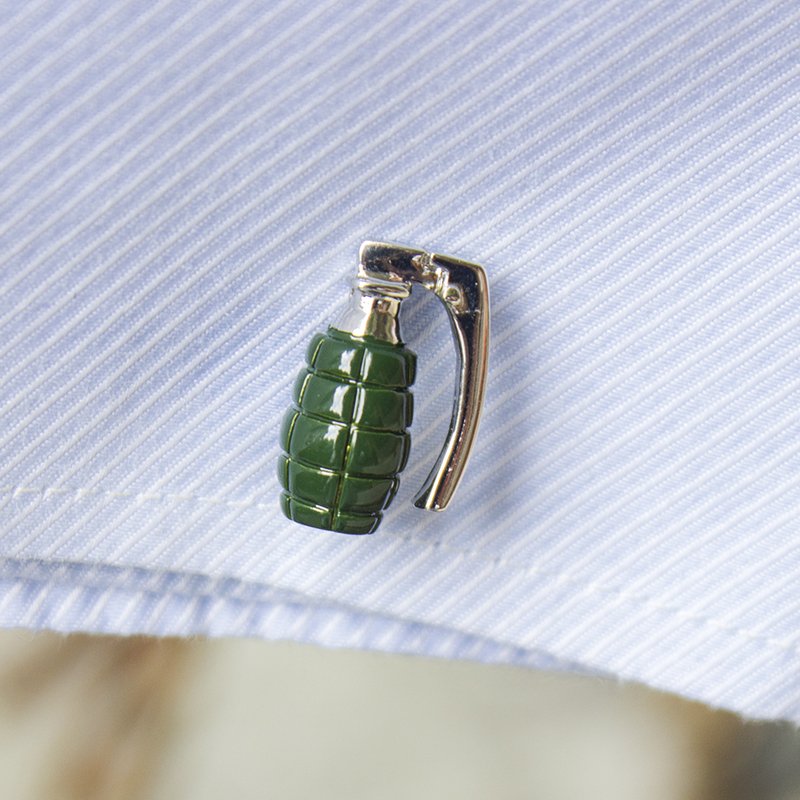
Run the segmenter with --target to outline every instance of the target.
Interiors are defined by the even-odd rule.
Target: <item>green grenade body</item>
[[[406,429],[411,424],[413,411],[412,394],[407,390],[414,380],[416,355],[401,344],[395,345],[369,337],[360,337],[329,327],[327,334],[316,334],[308,349],[307,368],[298,376],[293,393],[294,407],[285,415],[280,442],[285,453],[279,458],[278,472],[282,488],[281,503],[285,516],[301,524],[351,534],[371,534],[380,523],[382,510],[389,505],[398,487],[398,475],[406,465],[410,447],[410,437]]]

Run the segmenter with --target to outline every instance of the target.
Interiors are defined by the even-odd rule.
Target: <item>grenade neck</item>
[[[402,300],[409,295],[410,288],[403,284],[386,284],[382,281],[370,280],[359,277],[352,291],[349,304],[343,316],[336,327],[357,337],[368,336],[395,345],[402,344],[399,322],[399,311]]]

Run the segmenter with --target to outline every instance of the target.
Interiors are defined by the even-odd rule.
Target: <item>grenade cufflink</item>
[[[458,358],[456,389],[450,428],[438,458],[414,503],[419,509],[443,510],[448,504],[461,477],[477,431],[485,389],[489,332],[488,285],[483,267],[453,258],[393,244],[366,242],[360,248],[359,267],[349,306],[341,322],[313,338],[307,352],[307,365],[295,381],[292,406],[284,418],[280,438],[283,451],[278,463],[282,510],[288,518],[304,525],[345,533],[365,534],[374,532],[398,488],[399,476],[409,457],[413,399],[409,389],[415,379],[416,355],[401,341],[398,314],[402,302],[418,284],[433,292],[444,304],[450,320]]]

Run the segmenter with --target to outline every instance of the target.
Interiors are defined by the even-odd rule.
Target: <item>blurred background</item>
[[[0,635],[0,798],[86,800],[95,798],[172,800],[218,798],[460,798],[526,798],[614,800],[800,800],[800,733],[789,724],[745,722],[735,716],[637,686],[578,676],[548,674],[521,668],[332,649],[286,642],[125,638],[4,631]]]

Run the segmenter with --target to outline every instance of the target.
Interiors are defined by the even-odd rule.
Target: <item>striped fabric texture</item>
[[[800,6],[796,0],[542,0],[538,2],[173,0],[34,0],[0,4],[0,625],[62,630],[256,636],[575,670],[639,681],[755,717],[800,719]],[[445,514],[421,513],[410,502],[434,461],[449,422],[456,363],[447,320],[434,298],[416,295],[404,305],[403,336],[418,356],[411,457],[397,496],[376,535],[354,538],[293,525],[279,513],[278,430],[309,340],[339,316],[363,239],[395,241],[485,264],[492,293],[493,333],[486,412],[464,483]]]

